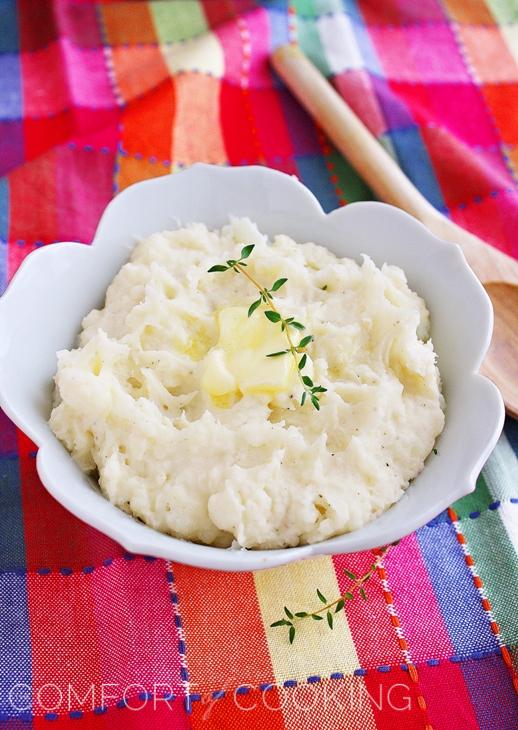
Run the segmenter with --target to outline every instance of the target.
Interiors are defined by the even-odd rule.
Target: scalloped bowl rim
[[[38,445],[37,470],[46,489],[74,515],[114,539],[130,552],[160,557],[201,567],[230,571],[268,568],[319,555],[364,550],[399,539],[432,520],[452,502],[473,490],[478,474],[497,441],[504,422],[503,401],[495,385],[477,372],[491,341],[493,317],[489,297],[469,267],[459,247],[436,238],[423,225],[395,207],[375,202],[354,203],[326,214],[315,196],[294,177],[263,167],[221,167],[198,163],[181,173],[151,179],[129,186],[109,203],[100,220],[91,246],[69,242],[54,244],[33,251],[24,260],[0,301],[0,328],[8,334],[0,344],[0,353],[6,360],[12,351],[14,362],[0,369],[0,407]],[[365,234],[365,253],[376,247],[373,231],[382,229],[388,244],[386,261],[394,263],[391,254],[411,260],[415,272],[430,266],[421,284],[426,287],[429,277],[455,310],[464,312],[463,330],[456,332],[455,316],[445,320],[446,344],[438,353],[440,368],[442,358],[448,359],[448,347],[455,347],[456,335],[465,337],[470,357],[461,349],[457,355],[467,360],[457,374],[453,367],[455,414],[450,413],[450,404],[447,398],[446,426],[438,444],[445,461],[430,460],[402,498],[374,521],[356,531],[314,544],[275,550],[231,550],[196,544],[157,532],[124,513],[94,489],[47,426],[48,400],[39,395],[36,383],[29,394],[20,382],[27,368],[16,332],[31,334],[31,343],[39,338],[42,325],[52,321],[51,332],[56,328],[60,292],[67,287],[70,314],[83,289],[72,285],[89,266],[98,279],[100,270],[93,265],[95,257],[110,264],[102,268],[111,271],[99,291],[98,300],[131,249],[126,244],[108,247],[120,235],[138,214],[134,200],[148,201],[142,216],[152,216],[154,204],[163,219],[170,195],[172,208],[179,199],[186,210],[198,210],[193,195],[201,194],[201,209],[213,210],[229,196],[236,208],[215,213],[226,220],[230,214],[242,215],[240,207],[248,206],[248,216],[264,228],[275,227],[275,221],[290,220],[288,225],[326,230],[326,245],[331,238],[339,249],[345,231],[352,230],[360,241]],[[45,300],[41,269],[51,277],[62,271],[70,277],[51,289],[54,295]],[[78,303],[74,318],[67,322],[67,335],[61,347],[70,347],[70,333],[78,332],[81,319],[86,313]],[[39,286],[38,309],[43,320],[31,325],[30,302]],[[442,311],[439,295],[430,290],[427,301],[434,317],[434,306]],[[266,200],[262,208],[248,198],[257,188]],[[415,497],[424,473],[430,474],[428,490]],[[402,242],[403,237],[419,239],[427,245],[414,247]],[[209,222],[210,215],[195,217],[184,215],[182,223],[194,220]],[[434,491],[432,484],[445,484],[445,488]],[[358,256],[359,251],[352,253],[340,251],[341,255]],[[472,442],[459,438],[466,431]],[[147,223],[147,234],[153,230],[152,221]],[[452,418],[454,434],[447,434]],[[43,318],[49,310],[55,319]],[[31,364],[38,362],[36,349]],[[455,283],[447,287],[444,278]],[[462,309],[466,297],[470,304]],[[261,218],[270,222],[262,226]]]

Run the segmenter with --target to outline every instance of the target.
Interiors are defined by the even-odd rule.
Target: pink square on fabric
[[[93,49],[79,48],[66,39],[62,40],[63,62],[67,67],[70,83],[70,91],[73,103],[79,106],[85,106],[93,108],[103,108],[117,106],[109,77],[103,49]]]
[[[270,42],[270,26],[267,11],[261,7],[256,10],[242,17],[243,26],[245,31],[245,50],[247,40],[250,48],[250,69],[249,74],[251,88],[272,87],[272,78],[269,64]],[[244,56],[245,63],[248,59],[245,51]]]
[[[463,59],[453,32],[445,22],[444,24],[425,24],[400,28],[371,27],[369,31],[385,73],[389,79],[415,81],[422,83],[439,82],[470,82],[471,78]]]
[[[404,637],[408,643],[413,662],[425,661],[430,658],[439,658],[448,657],[455,652],[436,599],[431,581],[418,544],[416,536],[412,534],[404,540],[399,551],[397,547],[386,556],[385,563],[389,586],[400,622]]]
[[[245,70],[243,66],[243,46],[242,33],[236,19],[215,27],[214,32],[220,42],[221,47],[224,55],[224,79],[229,82],[237,86],[246,85],[246,79]]]
[[[268,64],[268,57],[270,49],[270,29],[266,12],[260,8],[249,14],[216,27],[214,31],[218,38],[224,53],[225,65],[224,78],[231,83],[244,87],[261,88],[272,86],[272,79]]]
[[[494,124],[479,88],[473,84],[457,84],[453,85],[445,83],[429,85],[391,81],[390,86],[391,90],[405,102],[416,121],[425,126],[441,126],[451,132],[466,144],[480,146],[487,146],[496,144],[498,140]],[[469,108],[469,115],[465,112]]]
[[[46,116],[56,114],[70,105],[70,100],[65,68],[59,42],[55,42],[43,50],[21,53],[24,116]]]
[[[182,674],[180,657],[178,628],[175,624],[174,601],[178,599],[170,589],[166,562],[157,559],[151,562],[139,556],[130,559],[118,559],[108,566],[99,566],[90,577],[93,598],[97,644],[100,656],[99,673],[103,682],[115,683],[119,692],[133,683],[142,685],[136,692],[154,691],[153,684],[162,685],[156,690],[160,697],[164,693],[182,694]]]
[[[387,131],[387,125],[372,85],[372,80],[370,75],[366,72],[362,70],[352,70],[341,73],[335,76],[334,81],[337,89],[346,101],[374,135],[379,136]]]

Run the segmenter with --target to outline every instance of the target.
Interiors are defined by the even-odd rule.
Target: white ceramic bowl
[[[495,385],[477,372],[489,344],[492,330],[492,304],[457,246],[439,240],[414,219],[395,208],[375,202],[356,203],[325,215],[313,194],[293,177],[261,167],[224,168],[199,164],[182,173],[141,182],[125,190],[110,203],[101,219],[92,247],[76,243],[61,243],[36,250],[26,258],[0,302],[0,403],[10,417],[38,445],[37,470],[48,491],[73,514],[116,540],[131,552],[158,556],[198,566],[227,570],[250,570],[271,567],[316,555],[363,550],[394,541],[425,524],[455,500],[473,490],[477,476],[502,430],[504,414],[502,399]],[[312,545],[269,551],[237,551],[199,545],[166,536],[136,521],[104,498],[50,431],[47,421],[51,408],[52,379],[56,369],[56,350],[72,347],[85,314],[102,304],[107,286],[126,260],[137,238],[199,220],[214,228],[227,222],[229,214],[250,217],[265,234],[286,233],[300,242],[315,241],[341,256],[357,257],[366,252],[379,266],[386,261],[404,269],[411,287],[424,297],[431,311],[432,334],[443,379],[447,408],[445,429],[438,442],[438,456],[432,457],[401,499],[378,519],[354,532]]]

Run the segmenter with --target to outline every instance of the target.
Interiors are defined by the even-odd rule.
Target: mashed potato
[[[274,548],[316,542],[360,527],[393,504],[420,470],[445,422],[435,353],[429,335],[429,316],[424,301],[408,287],[403,270],[386,264],[379,270],[367,256],[359,264],[312,243],[298,244],[283,234],[269,242],[249,219],[238,219],[217,232],[197,223],[177,231],[158,233],[139,243],[108,289],[104,308],[86,315],[77,349],[58,353],[55,405],[49,425],[83,470],[98,475],[100,487],[109,500],[156,529],[189,540],[225,547]],[[277,293],[277,305],[285,317],[296,316],[313,336],[305,371],[328,390],[321,396],[319,413],[310,404],[300,407],[301,387],[289,357],[267,359],[266,354],[284,341],[279,325],[268,322],[259,308],[250,319],[242,314],[257,295],[249,281],[233,272],[206,273],[211,265],[238,256],[243,244],[256,244],[247,269],[265,286],[282,276],[289,280]]]

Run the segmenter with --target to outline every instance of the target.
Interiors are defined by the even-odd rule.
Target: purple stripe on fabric
[[[31,712],[32,704],[31,673],[31,653],[26,576],[11,574],[0,575],[0,714],[9,716],[20,717],[25,716]]]
[[[0,55],[0,119],[15,119],[20,117],[22,113],[21,70],[19,57],[15,55],[10,54],[8,55]]]
[[[302,155],[316,155],[321,154],[321,149],[319,144],[315,126],[308,115],[301,107],[291,94],[283,89],[279,89],[277,93],[280,100],[283,112],[288,129],[295,156]]]
[[[460,654],[483,650],[497,649],[498,645],[495,636],[491,633],[489,620],[481,605],[481,599],[465,561],[452,526],[443,522],[431,528],[423,527],[416,533],[422,554],[432,581],[434,592],[456,653]]]
[[[481,730],[507,730],[518,727],[518,697],[515,693],[510,675],[500,655],[487,657],[482,661],[469,662],[462,665],[462,670],[479,723]]]
[[[16,428],[4,412],[0,408],[0,457],[5,456],[17,456],[17,443]],[[1,199],[2,181],[0,181],[0,226],[1,224]],[[3,238],[1,234],[1,227],[0,230],[0,236]]]
[[[0,120],[0,176],[4,175],[12,169],[24,161],[23,120]]]
[[[373,74],[371,77],[371,81],[384,116],[387,126],[390,130],[412,126],[415,122],[406,104],[392,91],[383,77]]]

